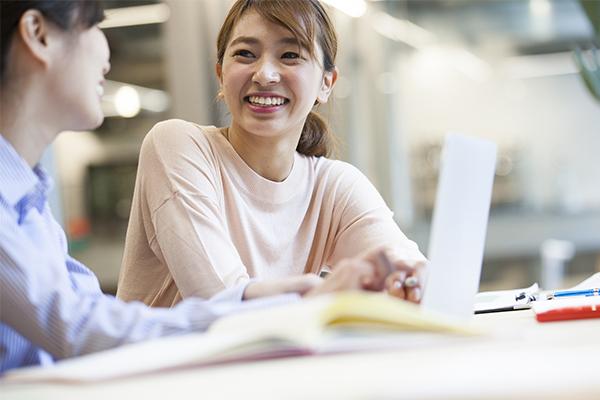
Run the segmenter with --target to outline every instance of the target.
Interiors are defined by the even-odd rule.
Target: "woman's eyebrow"
[[[278,41],[278,43],[283,44],[288,44],[293,45],[300,46],[300,44],[298,40],[294,37],[284,37]]]
[[[255,45],[260,43],[260,42],[257,38],[253,37],[245,36],[240,36],[231,41],[230,46],[231,46],[242,43],[244,44]]]
[[[233,46],[237,44],[257,45],[260,44],[260,40],[257,38],[249,36],[240,36],[231,41],[230,46]],[[299,41],[294,37],[284,37],[278,40],[278,44],[289,44],[293,45],[300,46]]]

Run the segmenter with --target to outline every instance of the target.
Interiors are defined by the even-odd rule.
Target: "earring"
[[[224,98],[224,94],[220,89],[217,94],[217,98],[222,100]]]

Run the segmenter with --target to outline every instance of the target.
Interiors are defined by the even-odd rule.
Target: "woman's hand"
[[[297,276],[292,276],[284,278],[252,282],[246,287],[243,298],[245,300],[255,299],[260,297],[273,296],[288,293],[297,293],[301,295],[304,295],[312,289],[323,284],[323,279],[314,274],[304,274]]]
[[[305,296],[311,296],[338,291],[351,290],[386,291],[392,296],[415,303],[419,303],[421,299],[424,268],[424,262],[412,263],[398,259],[394,260],[389,257],[384,249],[379,249],[369,253],[365,256],[342,260],[332,268],[333,272],[326,277],[321,284],[306,292]]]
[[[424,280],[424,272],[425,266],[424,262],[409,262],[399,258],[395,258],[384,249],[378,249],[365,257],[375,266],[377,279],[375,281],[372,290],[385,290],[392,296],[415,303],[419,303],[422,296],[422,284]]]
[[[387,254],[385,249],[379,249],[369,253],[365,256],[345,259],[336,264],[327,278],[323,279],[313,274],[308,274],[265,281],[252,282],[247,287],[244,294],[244,300],[287,293],[297,293],[303,296],[307,297],[348,290],[386,291],[392,296],[416,303],[420,302],[422,293],[422,278],[424,267],[423,263],[410,263],[402,260],[390,258]]]
[[[359,258],[354,258],[350,259],[345,259],[336,264],[332,271],[321,283],[305,293],[306,297],[314,296],[333,292],[349,290],[359,290],[368,289],[372,285],[375,278],[375,270],[372,264],[367,260]]]
[[[422,296],[422,291],[424,279],[424,273],[425,265],[422,261],[413,265],[409,265],[402,261],[396,261],[394,264],[394,271],[386,277],[384,286],[386,291],[392,296],[415,303],[420,303]]]

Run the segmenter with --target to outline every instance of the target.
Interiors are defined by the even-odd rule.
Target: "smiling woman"
[[[415,243],[406,238],[395,223],[391,212],[373,186],[360,171],[346,163],[325,158],[330,153],[332,137],[325,122],[313,111],[315,105],[327,102],[337,79],[336,57],[337,37],[329,16],[320,1],[238,0],[229,11],[218,37],[216,74],[220,85],[219,97],[224,100],[231,114],[231,126],[222,128],[200,126],[180,120],[165,121],[155,126],[146,137],[142,148],[118,291],[118,296],[125,300],[140,300],[152,306],[171,306],[189,296],[209,297],[228,287],[252,278],[264,279],[263,294],[307,290],[315,284],[315,274],[324,266],[334,267],[341,259],[362,257],[383,245],[398,267],[408,269],[408,275],[415,273],[414,265],[424,260]],[[413,301],[418,301],[418,287],[403,294]]]

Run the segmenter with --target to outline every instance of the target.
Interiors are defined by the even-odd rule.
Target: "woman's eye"
[[[250,51],[246,50],[238,50],[234,52],[233,56],[236,57],[240,57],[249,58],[253,57],[253,55]]]
[[[300,54],[299,54],[295,52],[285,52],[282,56],[282,58],[287,59],[299,59],[301,58]]]

